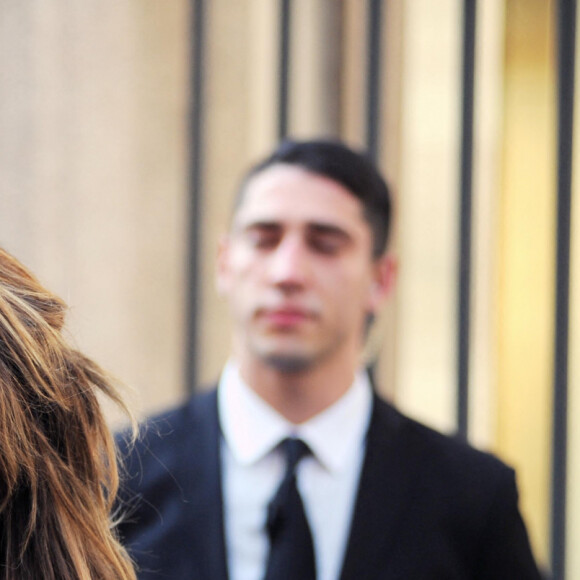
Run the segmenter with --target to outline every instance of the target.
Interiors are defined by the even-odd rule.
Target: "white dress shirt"
[[[263,576],[269,549],[269,543],[265,527],[267,505],[276,491],[285,469],[285,460],[276,446],[287,436],[300,437],[314,453],[300,462],[297,472],[297,482],[313,536],[318,580],[335,580],[339,577],[345,553],[364,454],[365,442],[372,406],[372,392],[365,372],[358,373],[351,387],[336,403],[306,422],[298,425],[290,423],[249,388],[241,378],[236,365],[229,362],[221,377],[218,389],[218,409],[223,436],[222,445],[222,468],[226,546],[231,580],[260,580]]]

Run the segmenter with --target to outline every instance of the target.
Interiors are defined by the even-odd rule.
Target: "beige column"
[[[202,298],[199,312],[199,339],[198,368],[202,385],[208,385],[216,380],[229,352],[228,314],[225,302],[218,297],[215,291],[215,260],[219,238],[227,225],[232,197],[239,179],[249,162],[250,146],[257,148],[256,141],[251,138],[252,130],[248,123],[248,113],[251,109],[250,96],[256,95],[250,91],[250,81],[254,79],[251,73],[254,63],[250,58],[256,49],[250,34],[256,34],[256,22],[249,21],[252,15],[251,2],[211,2],[206,4],[206,35],[204,131],[203,139],[204,157],[203,189],[200,241],[201,269],[199,273],[202,289]],[[263,103],[264,115],[268,118],[275,103]],[[268,26],[262,18],[258,25]],[[262,125],[260,134],[265,135],[266,130]]]
[[[182,388],[186,168],[188,12],[186,1],[171,0],[162,4],[151,0],[121,2],[91,0],[78,4],[56,2],[26,3],[9,0],[3,3],[0,31],[0,243],[31,267],[48,286],[64,297],[71,306],[69,329],[78,345],[142,395],[144,411],[174,400]]]
[[[251,64],[248,71],[250,76],[248,86],[249,94],[247,102],[247,113],[246,122],[249,126],[248,137],[248,149],[249,157],[253,160],[260,158],[268,153],[274,145],[277,139],[277,111],[276,106],[278,95],[278,85],[276,81],[279,59],[279,3],[268,0],[250,0],[246,33],[248,40],[248,49],[247,62]]]
[[[470,347],[469,439],[478,446],[487,449],[494,445],[496,429],[497,377],[497,348],[493,313],[496,306],[498,249],[499,205],[501,186],[503,81],[505,42],[505,4],[503,0],[489,0],[477,5],[475,106],[474,123],[472,235],[472,273]]]
[[[367,19],[366,15],[367,3],[354,0],[344,0],[343,5],[343,37],[341,83],[341,137],[355,147],[363,148],[365,143],[365,115],[366,83]]]
[[[341,62],[340,44],[341,38],[341,16],[340,3],[324,0],[294,0],[291,5],[290,105],[289,126],[290,137],[301,138],[324,137],[338,137],[341,100],[340,86]]]
[[[459,2],[455,0],[439,1],[418,0],[404,3],[403,29],[403,51],[399,198],[398,211],[399,277],[397,327],[398,360],[396,400],[405,411],[443,430],[450,430],[455,426],[456,313],[459,151],[458,147],[460,116],[460,33]]]

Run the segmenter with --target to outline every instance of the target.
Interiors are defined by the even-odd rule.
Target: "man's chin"
[[[274,353],[263,356],[263,361],[271,368],[281,373],[288,374],[295,374],[303,372],[309,369],[312,364],[312,359],[303,355],[291,354],[284,354]]]

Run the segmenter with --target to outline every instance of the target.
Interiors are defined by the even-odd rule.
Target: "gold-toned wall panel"
[[[506,5],[506,45],[505,70],[503,183],[500,207],[499,285],[496,319],[498,342],[498,388],[497,451],[517,468],[522,505],[536,553],[541,560],[547,561],[551,420],[551,404],[555,254],[555,128],[553,26],[552,2],[511,0]]]

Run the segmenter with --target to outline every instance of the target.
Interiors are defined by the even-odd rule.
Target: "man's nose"
[[[270,257],[269,272],[271,282],[275,285],[282,287],[286,289],[299,288],[303,286],[307,280],[310,272],[310,263],[308,257],[308,252],[302,239],[294,237],[289,237],[281,242]]]

